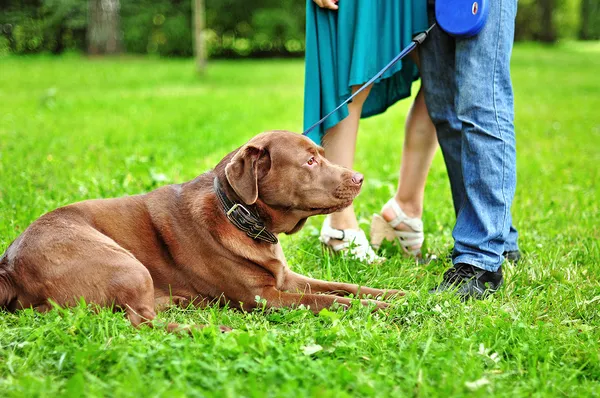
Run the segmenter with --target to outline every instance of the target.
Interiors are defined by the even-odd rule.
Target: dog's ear
[[[245,204],[250,205],[255,203],[258,197],[258,168],[259,160],[264,151],[260,148],[250,145],[246,145],[237,152],[225,168],[226,177],[230,185],[238,196]]]

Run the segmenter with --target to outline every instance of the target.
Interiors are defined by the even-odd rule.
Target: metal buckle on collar
[[[219,183],[218,178],[215,177],[214,182],[214,188],[216,195],[227,218],[231,223],[246,234],[253,239],[268,242],[272,244],[278,243],[277,237],[269,231],[267,229],[264,223],[261,219],[258,213],[252,211],[240,203],[234,203],[228,199],[226,195],[222,190]]]

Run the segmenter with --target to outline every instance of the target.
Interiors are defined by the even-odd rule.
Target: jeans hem
[[[455,265],[460,263],[464,264],[468,264],[481,269],[484,269],[485,271],[494,272],[498,271],[502,263],[494,266],[493,265],[485,264],[473,257],[472,256],[463,254],[464,255],[460,255],[453,259],[453,264]]]

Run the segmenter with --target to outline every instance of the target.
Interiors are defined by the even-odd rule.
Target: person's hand
[[[339,0],[312,0],[321,8],[325,8],[333,10],[337,10],[339,7],[337,4]]]

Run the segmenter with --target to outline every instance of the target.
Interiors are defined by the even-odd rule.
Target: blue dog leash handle
[[[484,26],[489,14],[490,5],[489,0],[435,0],[435,14],[436,20],[440,28],[451,36],[462,38],[472,37],[478,34]]]

